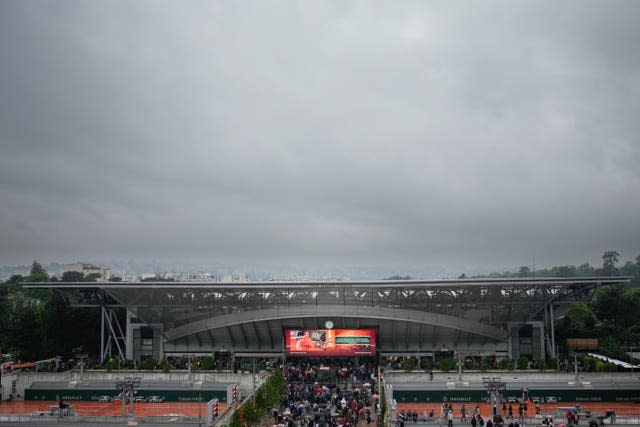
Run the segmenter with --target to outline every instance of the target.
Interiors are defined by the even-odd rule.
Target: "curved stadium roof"
[[[322,328],[326,320],[332,320],[336,328],[376,328],[380,353],[419,353],[439,350],[443,348],[479,351],[495,350],[508,340],[507,326],[513,322],[544,320],[545,307],[552,303],[557,313],[570,303],[590,301],[599,285],[630,282],[628,277],[594,278],[575,278],[467,279],[424,281],[420,280],[336,282],[317,281],[285,282],[208,283],[196,282],[141,282],[73,283],[57,282],[25,284],[29,288],[50,288],[65,295],[73,306],[88,306],[125,307],[140,321],[153,327],[164,339],[165,351],[209,351],[222,348],[249,353],[281,353],[284,348],[283,330],[287,328]]]

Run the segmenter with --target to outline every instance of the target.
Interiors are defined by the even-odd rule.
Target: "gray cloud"
[[[640,61],[637,2],[487,2],[478,7],[420,2],[286,4],[265,2],[38,2],[7,1],[0,3],[0,263],[86,258],[145,257],[252,262],[315,262],[333,265],[444,265],[453,269],[468,265],[506,265],[596,262],[603,250],[616,249],[629,258],[640,253],[639,161]]]

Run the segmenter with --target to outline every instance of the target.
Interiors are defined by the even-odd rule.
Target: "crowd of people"
[[[457,408],[451,403],[442,403],[439,415],[433,408],[427,413],[426,411],[419,413],[414,410],[400,411],[398,415],[398,424],[403,427],[405,422],[415,423],[420,422],[440,421],[443,425],[446,423],[448,427],[452,427],[454,422],[469,423],[473,427],[526,427],[528,415],[528,403],[524,402],[518,403],[516,408],[512,403],[502,403],[502,415],[494,408],[493,413],[488,415],[486,419],[482,417],[480,406],[470,407],[463,403]],[[551,423],[550,427],[553,427],[552,420],[546,420]],[[539,414],[539,410],[536,406],[536,414]]]
[[[339,360],[296,359],[287,361],[282,368],[287,382],[287,391],[283,397],[279,408],[273,408],[274,424],[285,427],[352,427],[362,420],[368,424],[373,423],[375,408],[378,403],[376,384],[377,367],[374,362],[355,363],[351,360]]]

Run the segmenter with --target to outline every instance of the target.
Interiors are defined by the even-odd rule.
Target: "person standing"
[[[466,422],[466,405],[463,403],[460,409],[461,415],[461,422]]]
[[[447,423],[448,427],[453,427],[453,423],[454,417],[453,411],[450,407],[447,413]]]
[[[471,418],[471,426],[473,427],[477,427],[477,420],[475,415],[474,414]]]

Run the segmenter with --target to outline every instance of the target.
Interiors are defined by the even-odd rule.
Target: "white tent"
[[[613,359],[603,355],[592,353],[587,353],[589,357],[590,356],[622,367],[628,369],[636,368],[640,368],[640,366],[638,365],[633,365],[626,362],[615,359]]]

